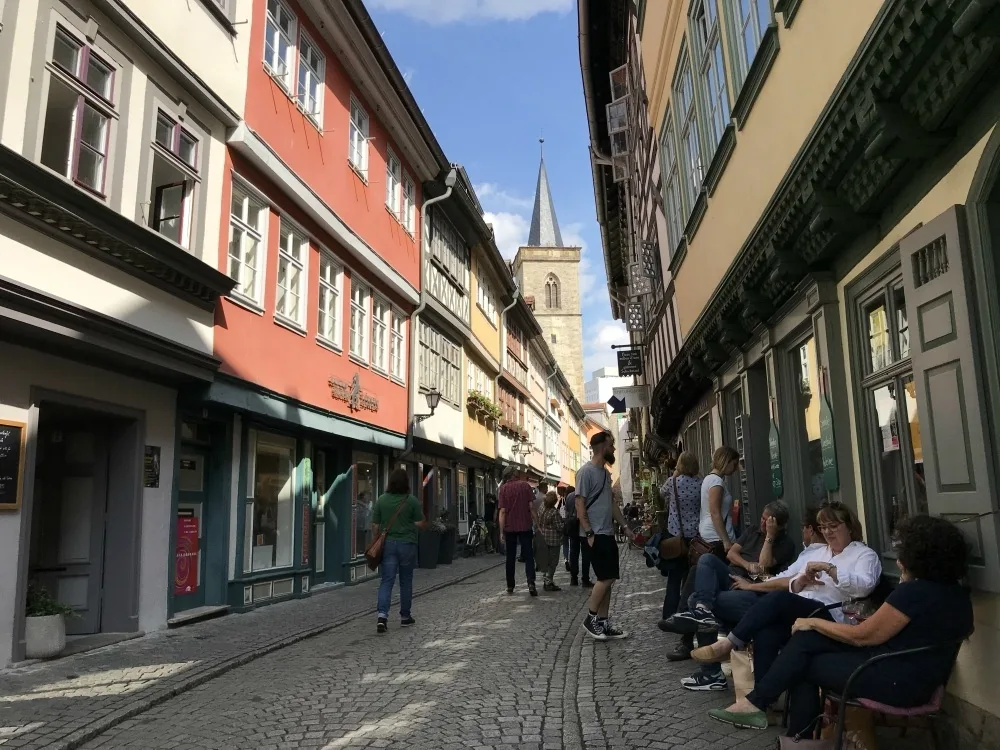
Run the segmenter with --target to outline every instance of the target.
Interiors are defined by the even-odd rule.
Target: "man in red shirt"
[[[535,581],[535,569],[532,540],[533,532],[534,512],[533,508],[535,496],[534,491],[517,466],[510,466],[504,471],[503,482],[498,492],[499,526],[503,534],[506,551],[506,577],[508,594],[514,593],[518,543],[524,556],[528,589],[531,596],[537,596]]]

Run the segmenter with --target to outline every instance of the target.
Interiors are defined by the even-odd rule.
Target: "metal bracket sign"
[[[379,407],[377,398],[361,389],[359,375],[355,374],[350,383],[338,378],[329,378],[329,384],[333,399],[346,402],[353,413],[362,410],[377,412]]]
[[[636,376],[643,374],[643,363],[641,349],[621,349],[617,351],[618,369],[620,377]]]
[[[613,396],[621,400],[625,403],[627,408],[648,408],[651,402],[650,393],[650,388],[647,384],[637,386],[625,386],[613,388]]]

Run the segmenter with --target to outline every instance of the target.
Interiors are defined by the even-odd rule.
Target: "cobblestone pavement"
[[[571,588],[530,598],[522,585],[508,598],[500,568],[424,596],[415,603],[416,628],[400,629],[393,618],[388,635],[375,635],[373,616],[363,616],[323,634],[252,661],[128,719],[82,746],[90,749],[133,748],[156,750],[171,748],[415,748],[441,750],[504,748],[654,748],[662,750],[706,748],[761,749],[774,746],[774,733],[742,732],[708,720],[705,711],[726,701],[726,693],[694,694],[681,689],[677,680],[691,670],[691,664],[671,665],[662,658],[674,639],[654,629],[663,594],[662,578],[645,567],[640,554],[632,551],[623,559],[623,578],[614,601],[619,623],[634,634],[629,641],[594,644],[580,629],[586,594]]]
[[[136,640],[66,658],[0,670],[0,747],[57,749],[77,747],[103,730],[234,667],[364,615],[374,613],[376,582],[368,582],[254,610],[174,630],[156,632]],[[499,556],[468,558],[431,570],[417,570],[414,589],[418,595],[464,579],[500,564]],[[295,652],[288,651],[277,654],[278,663]],[[420,597],[415,606],[431,609]],[[172,747],[186,747],[183,742]]]

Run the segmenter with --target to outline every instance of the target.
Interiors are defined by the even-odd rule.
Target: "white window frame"
[[[242,194],[241,215],[236,218],[232,213],[232,196],[230,202],[229,243],[227,250],[227,274],[238,282],[230,294],[232,298],[249,304],[259,312],[263,310],[263,282],[266,272],[266,241],[270,210],[269,202],[255,189],[243,180],[233,176],[232,192]],[[254,271],[253,288],[250,294],[243,291],[244,281],[242,277],[242,269],[246,268],[246,239],[248,235],[258,243],[257,264],[252,267]],[[241,271],[240,277],[233,277],[232,272],[232,242],[234,227],[244,233],[240,246],[240,256],[236,259]],[[248,223],[249,207],[252,202],[260,205],[259,214],[262,226],[255,228]]]
[[[371,288],[356,276],[351,278],[350,325],[350,333],[349,352],[351,357],[367,364],[369,353],[370,329],[370,320],[372,296]],[[360,299],[356,298],[356,294]]]
[[[283,0],[266,0],[265,15],[264,64],[275,81],[290,95],[293,90],[292,83],[294,79],[298,22],[296,16]],[[279,21],[272,13],[271,7],[272,3],[279,16],[286,15],[290,21],[288,35],[282,30]],[[286,59],[281,59],[279,41],[284,41],[287,45]],[[284,73],[279,69],[282,62],[285,67]]]
[[[469,249],[459,232],[445,215],[435,206],[432,216],[431,227],[431,239],[430,243],[432,256],[446,271],[454,283],[458,285],[463,291],[468,289],[469,255]]]
[[[370,361],[373,369],[388,376],[389,370],[389,329],[391,321],[391,307],[385,298],[373,293],[371,307],[371,356]]]
[[[496,328],[498,324],[498,318],[494,294],[492,288],[483,271],[481,266],[478,280],[477,299],[477,303],[484,316],[491,325]]]
[[[344,268],[334,255],[321,247],[320,251],[317,305],[318,314],[317,321],[317,337],[319,341],[339,351],[342,349],[342,307]],[[324,319],[331,319],[332,335],[324,334]],[[328,269],[330,278],[325,277]]]
[[[196,223],[196,214],[200,206],[201,180],[200,170],[204,149],[204,134],[194,129],[174,112],[166,110],[161,106],[153,106],[153,127],[151,145],[153,156],[150,166],[148,193],[148,227],[170,239],[161,229],[160,224],[165,217],[158,215],[166,189],[179,187],[183,193],[181,204],[179,245],[187,249],[192,248]],[[157,155],[183,174],[183,183],[157,186],[153,184],[153,173]],[[161,120],[170,121],[171,131],[169,147],[157,139],[158,127]],[[180,146],[182,135],[194,143],[194,159],[190,162],[182,158]]]
[[[303,31],[300,33],[297,53],[298,67],[296,76],[297,102],[299,107],[312,122],[318,126],[322,124],[323,102],[323,97],[325,85],[325,69],[326,59],[319,46]],[[309,86],[310,82],[315,83],[316,91],[314,106],[310,111],[310,101]],[[312,62],[308,62],[303,52],[308,49],[312,51],[316,59]]]
[[[402,200],[402,211],[400,219],[407,232],[412,236],[415,232],[416,187],[412,177],[404,170],[403,175]]]
[[[680,125],[677,138],[680,146],[686,212],[692,209],[702,186],[704,175],[704,163],[695,97],[695,85],[691,63],[686,44],[679,53],[681,57],[674,85],[674,104]]]
[[[401,311],[394,307],[391,310],[390,339],[390,377],[395,381],[405,385],[407,364],[406,353],[406,340],[407,318]]]
[[[305,312],[308,302],[308,258],[310,250],[309,236],[283,215],[280,219],[277,275],[275,281],[275,318],[300,329],[305,329]],[[293,269],[298,272],[295,289],[287,288],[283,290],[281,282],[283,269]],[[289,311],[282,303],[283,293],[287,301],[289,294],[297,295],[295,310]],[[294,256],[297,248],[300,257]]]
[[[367,184],[368,176],[370,119],[367,112],[354,95],[350,96],[349,129],[349,162]]]
[[[386,161],[386,194],[385,201],[388,209],[396,219],[402,221],[401,199],[402,175],[402,163],[391,148],[387,146]]]
[[[431,388],[437,388],[444,400],[460,408],[461,391],[462,350],[444,335],[428,324],[421,322],[419,342],[420,348],[420,390],[425,392]]]

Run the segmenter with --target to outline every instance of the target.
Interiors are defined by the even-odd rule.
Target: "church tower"
[[[579,280],[581,248],[564,246],[550,190],[543,154],[540,163],[534,205],[527,245],[519,249],[512,263],[523,297],[534,297],[534,313],[544,333],[545,340],[570,385],[577,400],[582,403],[584,396],[583,350],[582,319]]]

